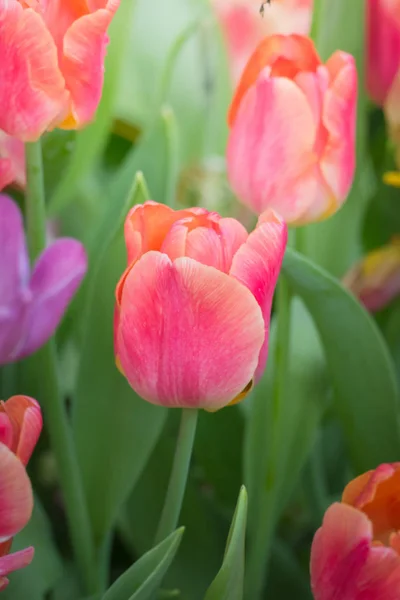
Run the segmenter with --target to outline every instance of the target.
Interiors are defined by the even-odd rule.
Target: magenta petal
[[[25,549],[2,557],[0,557],[0,576],[1,578],[5,576],[14,571],[18,570],[27,566],[32,562],[34,555],[34,547],[29,547]]]
[[[1,250],[0,273],[0,322],[4,313],[20,294],[22,288],[26,283],[28,278],[29,266],[28,257],[26,248],[22,217],[21,213],[17,205],[11,198],[4,194],[0,194],[0,246]]]
[[[76,240],[64,238],[56,241],[44,251],[35,266],[29,288],[32,295],[32,299],[28,311],[25,339],[19,357],[25,356],[33,352],[46,342],[54,332],[58,325],[68,304],[76,291],[87,269],[87,260],[86,253],[82,244]]]

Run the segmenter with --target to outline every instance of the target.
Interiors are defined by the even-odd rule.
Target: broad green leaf
[[[274,404],[273,393],[277,344],[277,334],[276,319],[272,322],[268,363],[262,379],[254,390],[247,422],[244,455],[244,479],[249,492],[249,540],[248,563],[246,575],[246,588],[250,597],[256,597],[262,588],[266,570],[265,566],[272,548],[274,534],[278,519],[286,506],[297,483],[301,471],[314,444],[319,424],[326,406],[328,385],[322,347],[318,334],[310,316],[300,301],[294,298],[291,303],[290,321],[291,325],[286,394],[281,397],[278,405]]]
[[[98,270],[91,295],[91,304],[86,314],[85,334],[79,368],[73,415],[73,426],[86,494],[96,542],[100,544],[111,526],[119,508],[128,495],[141,473],[163,427],[166,411],[162,408],[151,405],[138,397],[116,367],[113,344],[113,320],[115,287],[125,267],[125,249],[121,233],[108,249]]]
[[[245,557],[245,545],[247,514],[247,506],[248,502],[246,489],[242,485],[235,513],[232,521],[222,566],[206,593],[204,600],[243,600]]]
[[[2,600],[43,600],[63,574],[63,566],[52,536],[47,516],[37,499],[35,499],[34,511],[31,519],[28,524],[14,539],[12,550],[18,551],[30,546],[34,546],[35,554],[31,565],[10,575],[10,584],[1,594]]]
[[[150,600],[159,587],[179,547],[184,530],[184,528],[180,528],[154,548],[149,551],[145,554],[126,571],[110,588],[103,597],[103,600]]]
[[[126,52],[130,30],[127,24],[131,21],[136,0],[128,0],[122,2],[110,27],[110,36],[111,42],[109,46],[105,67],[105,78],[101,101],[93,123],[77,133],[73,153],[67,169],[52,197],[50,203],[50,211],[54,213],[59,211],[73,197],[76,185],[79,181],[93,166],[96,160],[104,149],[112,123],[124,58]]]
[[[198,480],[200,473],[195,477],[192,469],[189,476],[179,523],[185,527],[185,532],[180,549],[166,577],[162,588],[181,591],[179,600],[201,600],[210,582],[219,568],[228,529],[227,524],[219,518],[212,500],[207,492],[207,481]],[[175,448],[179,422],[179,411],[169,411],[169,418],[157,445],[144,471],[127,502],[119,523],[119,532],[128,547],[132,549],[133,556],[139,555],[151,547],[165,497]]]
[[[352,295],[336,280],[327,273],[294,251],[288,250],[284,260],[283,271],[294,291],[301,297],[313,318],[321,337],[331,378],[335,393],[335,407],[343,426],[354,467],[360,472],[376,467],[379,463],[396,460],[400,451],[399,422],[399,396],[397,383],[390,355],[383,339],[373,320]]]

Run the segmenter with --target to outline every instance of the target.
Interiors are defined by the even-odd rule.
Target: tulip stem
[[[198,410],[194,409],[182,409],[180,426],[172,469],[166,497],[161,517],[155,539],[155,545],[161,542],[176,529],[180,514],[188,476],[190,461],[195,437],[198,415]]]
[[[32,358],[35,373],[39,379],[40,395],[38,399],[43,406],[45,422],[57,463],[59,478],[63,494],[73,549],[86,593],[90,595],[96,592],[98,587],[93,539],[82,481],[65,404],[60,388],[58,376],[55,342],[52,338]],[[26,192],[27,239],[31,260],[33,263],[46,246],[46,214],[41,145],[40,141],[26,144],[27,185]]]

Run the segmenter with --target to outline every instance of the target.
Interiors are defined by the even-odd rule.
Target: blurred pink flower
[[[55,127],[72,128],[83,126],[93,118],[101,96],[104,74],[104,59],[108,38],[106,33],[119,4],[119,0],[0,0],[0,121],[0,129],[24,141],[36,140],[45,130]]]
[[[233,79],[237,81],[253,51],[258,44],[266,35],[299,33],[306,35],[310,32],[313,6],[313,0],[274,0],[270,5],[265,7],[264,16],[260,15],[261,0],[213,0],[213,4],[220,22],[227,46]]]
[[[367,72],[366,82],[368,91],[372,99],[379,105],[384,105],[400,65],[400,0],[367,0],[367,58],[366,62]]]
[[[73,239],[63,238],[57,240],[47,247],[37,261],[31,274],[29,264],[21,213],[17,205],[8,196],[0,194],[0,247],[2,259],[0,265],[0,365],[15,361],[32,353],[45,343],[54,332],[68,304],[80,283],[86,271],[87,265],[86,253],[81,243]]]
[[[42,419],[40,407],[35,400],[26,396],[14,396],[5,402],[1,402],[0,407],[0,590],[4,589],[9,583],[7,576],[11,572],[29,565],[33,558],[34,549],[30,547],[15,553],[9,554],[14,536],[26,525],[30,518],[33,506],[33,496],[30,482],[24,467],[27,463],[38,440],[42,427]]]
[[[322,526],[315,535],[311,552],[311,584],[315,600],[398,600],[400,596],[400,463],[380,465],[376,470],[365,473],[348,484],[344,491],[341,503],[332,504],[326,511]]]
[[[24,187],[26,178],[25,175],[25,162],[24,145],[21,141],[6,134],[0,130],[0,191],[10,184],[14,182],[20,187]]]
[[[353,56],[340,51],[335,52],[326,63],[322,63],[311,40],[306,37],[295,35],[286,36],[276,35],[264,39],[254,52],[244,71],[231,104],[228,121],[231,129],[227,149],[227,165],[230,184],[240,200],[258,214],[268,208],[275,210],[289,224],[299,225],[325,219],[335,213],[345,201],[352,184],[355,167],[355,135],[357,78]]]
[[[222,218],[216,213],[200,208],[175,211],[162,204],[149,202],[132,208],[125,221],[125,236],[129,264],[116,289],[115,346],[117,362],[133,389],[146,400],[155,404],[216,410],[243,398],[264,369],[267,357],[271,303],[287,240],[287,226],[270,211],[262,215],[255,230],[249,235],[239,222],[231,218]]]
[[[371,312],[377,311],[382,309],[400,294],[400,238],[394,238],[391,243],[384,246],[371,252],[354,266],[344,278],[344,283],[365,306]]]

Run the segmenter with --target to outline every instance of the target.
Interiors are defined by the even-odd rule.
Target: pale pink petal
[[[322,121],[327,133],[326,147],[321,158],[320,164],[323,175],[329,187],[333,192],[339,206],[345,201],[352,185],[355,168],[355,119],[357,96],[357,75],[354,58],[350,55],[342,52],[337,52],[327,61],[326,66],[332,77],[332,81],[325,95]]]
[[[39,438],[43,424],[41,410],[39,405],[34,399],[27,396],[19,395],[10,398],[2,404],[1,408],[7,416],[12,424],[14,429],[14,445],[10,446],[12,450],[25,465],[27,464]]]
[[[400,592],[400,556],[392,549],[377,545],[372,546],[372,524],[364,513],[348,505],[335,503],[326,512],[322,526],[317,532],[314,538],[311,554],[311,584],[315,600],[398,600]]]
[[[0,108],[0,128],[8,134],[25,141],[35,140],[56,120],[65,112],[68,95],[65,89],[64,79],[58,67],[56,46],[40,15],[30,8],[23,9],[22,5],[16,0],[0,0]]]
[[[292,81],[283,77],[271,78],[266,70],[259,78],[256,85],[250,88],[242,102],[229,137],[227,153],[227,163],[229,179],[233,189],[240,199],[256,212],[260,213],[267,208],[273,208],[288,222],[299,220],[314,200],[307,186],[305,189],[301,177],[317,163],[314,147],[317,131],[317,125],[306,97],[300,88]]]
[[[93,118],[101,97],[104,77],[104,62],[108,41],[107,30],[119,5],[119,0],[109,0],[104,8],[97,10],[91,14],[85,15],[77,19],[66,32],[63,41],[63,55],[61,61],[61,69],[64,76],[67,88],[71,95],[71,120],[64,125],[68,127],[82,126],[87,123]]]
[[[260,308],[249,290],[237,281],[211,267],[204,266],[190,258],[179,258],[173,263],[166,254],[150,252],[142,257],[129,272],[124,285],[120,310],[120,319],[117,339],[118,355],[124,372],[129,382],[136,392],[149,402],[169,406],[199,407],[217,409],[231,402],[252,379],[257,365],[259,353],[264,340],[264,324]]]
[[[257,228],[249,235],[247,241],[240,248],[233,259],[230,275],[238,280],[250,290],[260,306],[263,314],[265,333],[265,339],[259,358],[256,374],[256,379],[261,377],[267,359],[270,317],[273,295],[280,270],[287,242],[287,225],[271,211],[266,211],[260,218]]]
[[[0,191],[7,185],[14,182],[20,187],[24,187],[26,182],[25,165],[25,151],[23,142],[0,131]]]
[[[30,518],[33,506],[33,496],[30,481],[26,473],[25,468],[21,461],[4,445],[0,443],[0,541],[4,541],[12,537],[17,533],[26,525]]]
[[[25,549],[11,554],[0,557],[0,579],[11,573],[15,571],[23,568],[27,566],[32,562],[34,555],[34,547],[29,547]],[[0,585],[0,590],[3,589]]]

